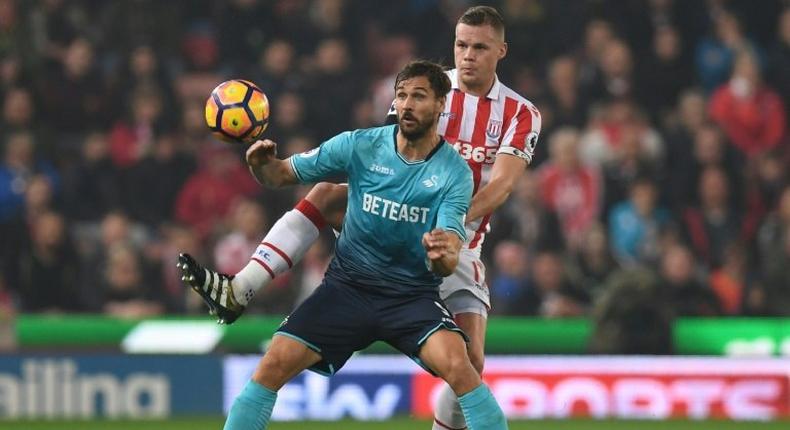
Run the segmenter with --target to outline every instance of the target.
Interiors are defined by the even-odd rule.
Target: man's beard
[[[425,136],[434,124],[430,122],[422,122],[413,116],[409,116],[409,119],[413,121],[415,124],[412,129],[408,130],[404,128],[403,123],[403,117],[399,118],[398,124],[401,132],[408,140],[412,141],[417,140]]]

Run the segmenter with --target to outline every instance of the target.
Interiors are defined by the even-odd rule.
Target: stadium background
[[[6,419],[119,418],[220,415],[236,357],[230,353],[259,353],[277,322],[317,285],[331,255],[331,236],[314,247],[296,269],[259,294],[252,309],[238,324],[226,329],[211,327],[197,296],[184,290],[176,276],[175,255],[184,250],[230,274],[241,268],[270,224],[307,192],[303,187],[274,192],[257,186],[243,166],[243,148],[214,141],[204,125],[203,104],[210,90],[223,79],[246,78],[260,85],[274,107],[266,135],[280,143],[283,156],[311,148],[338,131],[381,124],[391,101],[393,74],[412,57],[430,58],[451,66],[454,23],[469,1],[135,0],[0,0],[0,375],[0,415]],[[508,411],[513,418],[584,416],[637,418],[708,417],[766,420],[790,414],[790,146],[787,125],[790,90],[790,6],[786,1],[572,0],[509,0],[494,2],[506,19],[509,54],[500,64],[499,79],[535,103],[544,117],[536,158],[508,202],[497,213],[483,251],[493,303],[487,350],[495,354],[490,382],[513,387]],[[388,418],[386,411],[423,416],[431,385],[406,363],[394,362],[400,373],[375,376],[390,356],[359,357],[361,370],[327,386],[303,376],[289,391],[298,405],[289,419]],[[399,397],[392,409],[376,409],[389,395]],[[332,403],[345,413],[329,417],[320,414]],[[599,391],[603,400],[578,394]],[[209,355],[171,355],[188,350]]]

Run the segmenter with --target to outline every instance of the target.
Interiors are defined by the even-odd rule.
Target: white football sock
[[[288,270],[300,260],[319,236],[319,231],[326,224],[319,210],[306,200],[302,200],[291,210],[285,213],[273,226],[256,249],[249,262],[243,269],[236,274],[232,282],[234,296],[239,304],[246,306],[257,291],[269,284],[275,276]]]
[[[445,383],[442,388],[437,400],[434,412],[435,420],[434,419],[432,430],[458,430],[467,428],[465,419],[457,397],[450,387]]]

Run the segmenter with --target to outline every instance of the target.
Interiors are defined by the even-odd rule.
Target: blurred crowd
[[[339,131],[381,125],[390,106],[394,73],[411,58],[429,58],[451,66],[455,21],[472,2],[461,0],[382,1],[342,0],[0,0],[0,316],[18,312],[97,312],[120,317],[141,317],[165,313],[203,313],[198,297],[182,288],[175,269],[176,253],[186,250],[219,270],[233,274],[244,265],[269,226],[307,192],[305,186],[275,191],[258,187],[243,165],[243,147],[214,141],[204,124],[204,103],[213,86],[231,77],[255,81],[267,93],[273,110],[266,136],[280,143],[281,157],[307,150]],[[482,3],[498,7],[507,21],[508,57],[500,64],[499,79],[538,105],[544,121],[536,156],[509,200],[496,214],[483,252],[495,315],[588,316],[601,319],[633,300],[632,310],[682,316],[743,315],[790,315],[790,143],[787,125],[790,102],[790,3],[777,0],[506,0]],[[252,312],[286,313],[318,284],[332,252],[332,235],[313,246],[298,268],[279,278],[256,298]]]

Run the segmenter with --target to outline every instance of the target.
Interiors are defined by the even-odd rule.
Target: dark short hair
[[[463,15],[459,18],[458,23],[474,26],[488,25],[498,32],[504,34],[505,25],[504,20],[500,14],[495,8],[488,6],[473,6],[466,10]]]
[[[415,60],[407,64],[398,74],[396,78],[394,88],[396,89],[401,82],[412,78],[422,76],[427,78],[431,88],[434,92],[437,98],[445,97],[451,88],[451,83],[449,78],[441,65],[427,60]]]

